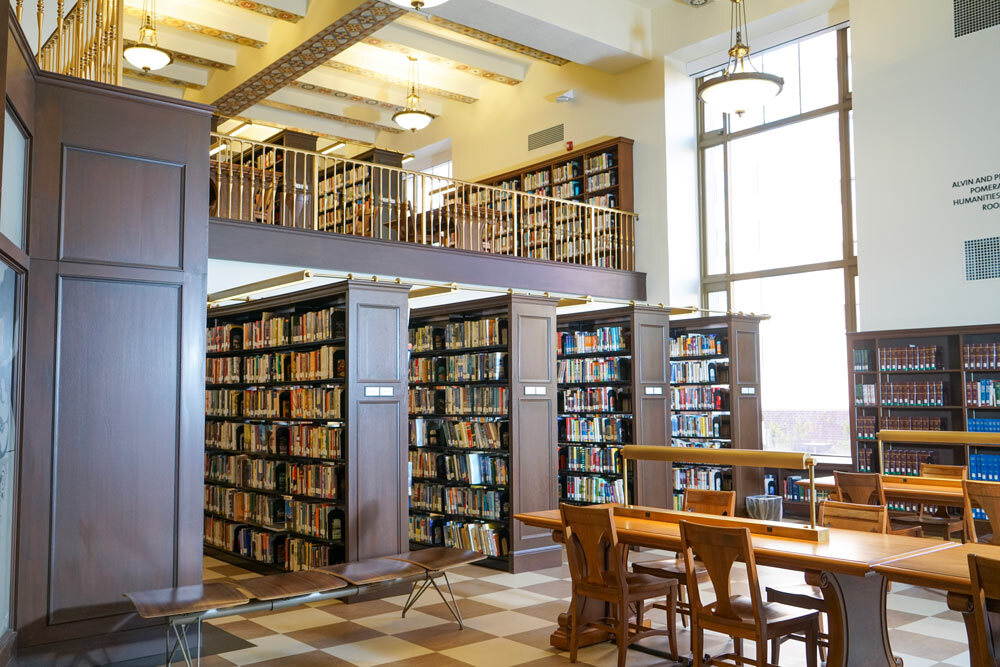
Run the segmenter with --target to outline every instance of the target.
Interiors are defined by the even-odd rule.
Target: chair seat
[[[365,560],[315,568],[317,570],[330,573],[354,585],[361,585],[411,577],[424,574],[426,569],[412,563],[386,558],[374,558]]]
[[[653,574],[637,573],[628,573],[626,576],[626,583],[630,595],[636,595],[647,594],[651,597],[657,596],[666,593],[671,587],[676,586],[676,582]]]
[[[819,587],[805,583],[779,588],[766,587],[767,601],[802,609],[806,609],[818,611],[826,611],[826,602]]]
[[[792,606],[775,602],[768,602],[763,605],[764,616],[770,629],[772,625],[776,631],[783,624],[793,623],[807,618],[816,614],[815,610],[806,610]],[[731,603],[734,610],[741,618],[744,623],[754,624],[754,613],[752,599],[746,596],[732,596]],[[716,602],[712,602],[708,607],[714,610]]]
[[[923,529],[921,525],[902,526],[898,525],[890,525],[889,534],[919,537],[923,537]]]
[[[158,618],[207,611],[211,609],[230,607],[248,603],[250,599],[235,586],[227,583],[215,582],[186,586],[129,593],[123,595],[131,600],[140,616],[144,618]]]
[[[681,558],[670,558],[654,561],[637,562],[632,564],[633,571],[638,573],[649,574],[661,577],[667,577],[679,579],[684,579],[686,576],[686,568],[685,561]],[[708,571],[699,560],[695,560],[695,573],[699,580],[708,577]]]
[[[332,574],[317,570],[303,570],[241,580],[238,585],[256,599],[263,601],[294,597],[333,590],[346,587],[347,583],[342,579]]]
[[[483,554],[476,551],[447,547],[434,547],[401,553],[387,558],[411,563],[428,571],[440,571],[480,561],[484,558]]]

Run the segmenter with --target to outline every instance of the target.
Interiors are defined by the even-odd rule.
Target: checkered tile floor
[[[569,665],[568,654],[548,645],[558,613],[566,611],[570,593],[569,572],[565,564],[558,568],[514,575],[476,566],[457,568],[449,573],[467,626],[461,631],[433,591],[428,591],[404,620],[399,615],[406,596],[350,604],[328,601],[284,611],[256,613],[217,619],[206,630],[202,665],[209,667],[236,665],[278,666],[393,665],[448,667],[455,665],[494,667],[513,665]],[[892,647],[907,667],[969,665],[964,626],[959,615],[947,609],[943,592],[895,584],[886,604]],[[257,575],[206,556],[203,575],[206,581],[236,581]],[[616,647],[608,643],[580,649],[578,664],[600,666],[616,664]],[[762,567],[759,571],[762,586],[801,583],[801,574]],[[783,644],[780,661],[782,667],[805,665],[803,644],[793,641]],[[661,665],[664,661],[634,650],[629,652],[629,665]],[[708,632],[707,649],[716,654],[726,649],[727,639]],[[633,555],[633,560],[660,558],[665,554],[653,551]],[[681,629],[679,638],[682,651],[688,651],[688,631]],[[666,649],[666,638],[650,638],[648,644]],[[736,571],[734,593],[747,592]],[[664,623],[662,612],[653,612],[653,624]],[[705,585],[703,596],[711,600],[711,585]]]

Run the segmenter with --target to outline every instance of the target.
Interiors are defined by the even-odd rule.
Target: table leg
[[[828,611],[830,643],[827,667],[902,667],[902,660],[894,656],[890,646],[885,616],[888,581],[881,575],[871,572],[863,576],[846,575],[829,572],[821,572],[820,583]]]
[[[579,639],[579,648],[607,641],[612,638],[613,634],[603,629],[585,625],[591,621],[596,621],[608,617],[607,604],[601,601],[580,596],[578,600],[581,628]],[[558,616],[558,627],[550,637],[550,644],[564,651],[569,651],[571,608]]]
[[[984,639],[977,630],[972,599],[971,595],[949,592],[947,596],[948,609],[961,613],[966,627],[970,656],[970,664],[974,667],[990,667],[994,664],[989,647],[983,644]],[[1000,613],[987,610],[992,643],[996,646],[1000,645]]]

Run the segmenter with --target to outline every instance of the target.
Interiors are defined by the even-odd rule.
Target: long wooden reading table
[[[745,526],[751,530],[757,564],[818,574],[824,597],[828,604],[831,642],[827,665],[831,667],[894,667],[898,664],[891,651],[885,615],[887,579],[873,570],[876,565],[957,547],[954,543],[938,540],[834,529],[812,528],[800,525],[632,506],[614,505],[615,522],[619,540],[628,545],[676,551],[680,548],[679,520],[727,526]],[[563,542],[561,518],[558,509],[514,515],[527,526],[552,530],[554,541]],[[578,612],[583,620],[608,616],[603,603],[583,599]],[[569,614],[561,614],[559,628],[550,638],[554,647],[567,648],[569,633]],[[591,631],[581,634],[581,646],[609,639],[606,633]]]
[[[887,499],[915,503],[959,507],[963,506],[962,480],[956,479],[894,475],[882,475],[883,485]],[[833,493],[836,488],[834,476],[816,477],[815,484],[817,490]],[[807,489],[809,484],[808,480],[800,480],[795,484]]]

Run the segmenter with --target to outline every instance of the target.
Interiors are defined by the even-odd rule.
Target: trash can
[[[756,519],[772,521],[781,521],[783,516],[782,496],[776,495],[755,495],[746,497],[746,507],[748,515],[752,518]]]

